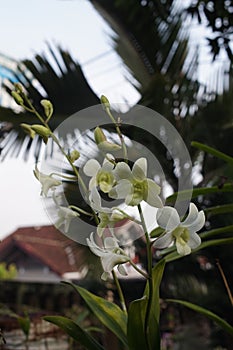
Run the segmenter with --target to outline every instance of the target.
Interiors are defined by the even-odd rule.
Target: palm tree
[[[50,58],[42,54],[38,54],[31,60],[26,60],[18,64],[18,71],[20,72],[15,74],[15,80],[23,84],[35,107],[41,112],[40,100],[47,98],[51,100],[55,108],[54,116],[50,124],[52,129],[54,129],[69,116],[82,109],[99,103],[99,99],[91,89],[85,77],[79,64],[73,59],[69,53],[58,46],[54,48],[48,43],[48,48],[51,55]],[[8,129],[11,124],[13,128],[0,145],[2,149],[2,158],[6,157],[9,152],[17,155],[23,145],[25,149],[24,156],[27,158],[31,145],[35,150],[35,157],[38,158],[40,151],[41,140],[37,139],[32,142],[21,130],[20,124],[29,121],[36,124],[39,121],[34,116],[24,111],[17,113],[8,108],[0,107],[0,121],[4,122],[8,122]],[[9,82],[5,87],[6,90],[10,95],[13,88],[13,84]],[[5,128],[2,132],[2,138],[7,135],[6,124]]]

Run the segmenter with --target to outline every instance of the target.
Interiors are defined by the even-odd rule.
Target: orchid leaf
[[[231,183],[226,183],[222,186],[202,187],[191,189],[193,190],[186,190],[173,193],[172,195],[166,198],[166,205],[174,203],[179,195],[179,201],[190,199],[190,194],[192,198],[196,198],[201,195],[206,195],[214,193],[216,193],[233,192],[233,184]]]
[[[203,144],[199,142],[193,141],[192,143],[191,141],[191,146],[192,146],[201,150],[212,155],[229,163],[233,165],[233,158],[224,153],[217,150],[207,145]]]
[[[104,325],[115,334],[120,341],[127,347],[127,339],[126,335],[127,323],[127,316],[125,312],[121,310],[119,306],[109,301],[96,295],[81,287],[67,282],[62,282],[68,284],[72,286],[80,295],[85,301],[93,313],[100,321]]]
[[[160,313],[160,304],[159,291],[162,278],[165,266],[166,261],[163,259],[154,266],[152,272],[153,293],[152,299],[151,310],[153,310],[154,311],[157,322],[159,323]],[[148,299],[149,297],[149,282],[147,282],[147,283],[144,294]]]
[[[233,336],[233,328],[230,324],[220,317],[214,313],[202,307],[192,303],[186,301],[174,299],[167,299],[166,301],[168,302],[177,303],[184,306],[201,314],[202,314],[212,320],[216,323],[223,329],[227,332],[232,336]]]
[[[233,212],[233,205],[232,203],[230,204],[220,205],[204,209],[204,212],[208,215],[210,214],[211,216],[214,215],[224,214]]]
[[[233,225],[229,225],[227,226],[226,226],[210,230],[201,232],[200,235],[201,239],[211,237],[219,234],[226,233],[233,233]]]
[[[53,324],[58,326],[60,328],[73,339],[86,348],[86,349],[91,350],[104,350],[104,348],[91,336],[76,323],[72,320],[68,318],[61,316],[45,316],[43,319]]]
[[[158,323],[153,312],[150,313],[149,318],[147,336],[145,332],[145,322],[148,299],[145,295],[144,298],[133,301],[130,305],[128,315],[128,324],[127,331],[129,347],[130,350],[150,350],[155,349],[160,350],[160,339],[159,328]]]
[[[21,329],[26,337],[27,338],[28,338],[30,330],[30,324],[31,326],[30,320],[28,316],[29,315],[25,315],[24,317],[19,316],[18,318],[17,316],[17,320]]]

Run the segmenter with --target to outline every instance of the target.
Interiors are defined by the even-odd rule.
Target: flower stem
[[[126,312],[127,312],[127,310],[124,297],[121,286],[120,285],[119,281],[114,270],[112,270],[112,275],[117,289],[121,305],[123,311]]]
[[[127,148],[125,143],[124,140],[122,133],[120,129],[119,124],[115,119],[110,110],[110,108],[106,108],[106,112],[110,118],[111,120],[114,124],[122,146],[123,152],[123,157],[126,162],[128,161]]]
[[[50,128],[48,124],[45,119],[41,116],[33,105],[29,98],[23,93],[23,96],[22,96],[28,105],[29,106],[29,110],[25,105],[24,108],[25,108],[36,116],[40,121],[51,133],[51,137],[54,142],[58,147],[61,152],[64,156],[70,165],[82,188],[86,195],[88,192],[88,190],[82,178],[79,173],[78,169],[74,165],[70,159],[69,155],[67,154],[66,153],[64,149],[61,145],[58,139],[51,129]],[[99,221],[99,220],[95,212],[93,210],[93,215],[97,225],[98,225]]]
[[[74,177],[64,175],[59,173],[53,172],[49,174],[49,176],[53,176],[53,175],[69,180],[75,180],[73,181],[78,180],[77,176],[72,176]]]
[[[129,215],[123,210],[117,207],[113,207],[112,209],[119,211],[121,213],[130,220],[140,225],[142,224],[141,221],[140,221]]]
[[[87,212],[84,210],[80,208],[73,205],[69,205],[69,208],[74,210],[82,214],[93,217],[95,215],[93,214],[92,214],[88,212]]]
[[[153,293],[152,269],[152,257],[151,244],[149,234],[146,225],[144,217],[140,203],[138,206],[138,210],[140,215],[140,217],[146,240],[147,249],[148,273],[148,279],[149,293],[147,306],[146,311],[144,328],[145,336],[147,344],[148,349],[150,349],[149,342],[148,331],[149,333],[149,320],[151,307],[152,303]]]

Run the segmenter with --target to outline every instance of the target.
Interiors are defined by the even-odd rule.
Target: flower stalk
[[[114,270],[112,270],[112,276],[118,292],[120,302],[122,310],[125,312],[127,312],[127,309],[124,296],[123,292],[118,279]]]
[[[146,240],[147,254],[147,258],[148,280],[149,292],[148,301],[146,309],[145,321],[144,328],[145,336],[148,348],[149,349],[149,321],[150,314],[152,302],[153,295],[153,291],[152,270],[152,256],[151,243],[148,231],[146,225],[144,217],[141,206],[139,203],[138,208],[138,209],[144,232]]]

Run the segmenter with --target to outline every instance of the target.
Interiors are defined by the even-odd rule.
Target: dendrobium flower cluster
[[[109,266],[114,267],[116,265],[122,264],[126,262],[122,256],[122,250],[116,249],[117,245],[114,235],[114,229],[116,222],[120,221],[128,217],[121,212],[117,212],[115,207],[111,208],[102,207],[100,193],[103,192],[113,199],[124,199],[126,205],[131,206],[138,206],[143,200],[150,205],[157,208],[157,212],[156,219],[159,226],[164,229],[163,235],[156,239],[153,246],[159,249],[164,249],[175,243],[178,254],[183,255],[191,254],[191,249],[197,248],[201,243],[200,237],[196,232],[202,228],[205,222],[205,217],[203,211],[199,212],[195,205],[191,202],[189,214],[185,220],[181,222],[179,215],[175,208],[164,206],[160,197],[160,187],[151,179],[147,178],[147,160],[144,158],[139,158],[133,165],[132,170],[126,162],[122,161],[117,163],[112,155],[108,154],[104,160],[102,167],[96,160],[92,159],[87,162],[84,167],[84,173],[91,178],[89,185],[89,199],[91,207],[95,210],[99,219],[99,223],[97,227],[97,232],[99,236],[104,237],[104,231],[107,227],[112,234],[113,240],[111,245],[107,244],[104,239],[103,247],[97,246],[93,239],[93,235],[87,241],[90,248],[97,256],[100,252],[104,253],[101,259],[103,268],[105,272],[105,278],[109,271]],[[109,265],[107,270],[103,258],[104,255],[108,257]],[[114,254],[112,248],[114,245]]]
[[[121,274],[127,273],[122,264],[128,262],[137,269],[133,263],[121,247],[115,235],[115,227],[122,221],[132,220],[141,226],[144,231],[149,251],[152,245],[158,249],[164,249],[174,244],[178,253],[183,256],[189,254],[201,244],[201,239],[197,232],[204,226],[205,218],[203,211],[198,212],[196,205],[191,202],[187,218],[182,222],[175,208],[164,206],[160,196],[161,188],[154,180],[147,177],[147,159],[143,157],[137,159],[131,167],[128,160],[127,149],[118,124],[112,115],[106,98],[102,97],[102,103],[107,113],[116,126],[116,131],[119,137],[121,146],[108,141],[103,131],[100,127],[95,128],[94,137],[97,147],[105,155],[102,165],[95,159],[88,160],[83,167],[84,174],[90,178],[87,186],[73,164],[80,156],[79,150],[75,150],[67,154],[66,158],[75,172],[75,181],[79,179],[92,212],[87,212],[73,205],[66,206],[59,204],[54,189],[63,184],[57,177],[68,177],[54,173],[48,175],[40,172],[36,165],[34,174],[40,182],[42,187],[41,194],[47,197],[50,192],[54,193],[52,197],[56,206],[58,216],[55,224],[57,228],[63,227],[65,234],[69,233],[71,220],[80,216],[80,213],[91,216],[97,224],[97,239],[103,243],[99,246],[94,239],[94,233],[86,240],[91,251],[100,258],[104,272],[102,276],[105,280],[116,265]],[[43,99],[42,104],[44,108],[45,118],[45,125],[32,125],[22,124],[23,128],[33,137],[35,133],[42,137],[46,143],[49,136],[57,143],[57,139],[49,128],[47,124],[53,112],[53,107],[49,101]],[[154,220],[165,231],[153,241],[147,229],[141,206],[142,201],[157,209]],[[126,209],[122,210],[120,206],[107,207],[102,205],[102,198],[108,197],[110,203],[115,203],[114,200],[120,200]],[[127,211],[131,207],[138,208],[140,220],[132,217]],[[119,161],[111,154],[105,152],[114,152],[119,150],[123,152],[123,161]],[[21,96],[16,95],[17,99]]]
[[[40,124],[21,124],[22,128],[32,139],[37,135],[47,144],[48,140],[57,145],[62,156],[69,164],[74,176],[61,173],[44,174],[35,166],[34,174],[41,184],[41,195],[53,198],[51,214],[55,214],[54,225],[77,241],[76,225],[70,226],[72,220],[81,220],[83,214],[85,223],[95,224],[97,232],[88,231],[88,236],[77,227],[77,232],[88,246],[92,253],[100,258],[103,271],[101,278],[105,280],[112,276],[118,291],[119,299],[122,310],[103,298],[97,297],[90,292],[86,293],[80,286],[77,290],[93,311],[103,324],[116,335],[124,348],[160,349],[159,307],[160,303],[159,287],[162,280],[165,264],[181,256],[185,256],[198,249],[202,248],[199,232],[205,224],[205,216],[203,211],[199,211],[194,203],[190,203],[188,215],[183,219],[174,207],[164,205],[160,196],[161,188],[154,180],[147,177],[147,159],[143,157],[136,160],[131,167],[125,140],[121,130],[122,122],[120,117],[115,118],[111,111],[109,100],[103,95],[100,99],[102,106],[115,128],[116,143],[110,142],[104,132],[99,126],[95,128],[93,134],[98,154],[104,154],[102,165],[95,159],[90,159],[86,162],[80,172],[80,168],[76,162],[81,156],[77,149],[67,151],[54,132],[50,129],[49,122],[53,114],[53,104],[48,100],[42,100],[43,114],[37,111],[20,84],[16,83],[12,96],[19,105],[36,116]],[[128,313],[122,289],[117,277],[117,270],[122,275],[127,275],[127,270],[129,266],[142,275],[147,281],[142,298],[130,304]],[[79,185],[79,191],[87,203],[88,207],[87,211],[75,205],[67,203],[65,190],[57,188],[63,185],[59,178],[74,181],[71,185]],[[147,261],[145,269],[133,256],[137,257],[134,250],[136,246],[124,247],[129,241],[128,237],[138,238],[139,233],[146,248]],[[85,333],[79,332],[83,336],[79,336],[80,344],[89,348],[101,348],[101,344],[89,335],[87,343]],[[149,231],[147,223],[148,215],[144,215],[146,209],[151,210],[152,223],[158,226],[158,230]],[[152,247],[161,252],[161,259],[154,267],[153,251]],[[76,332],[69,332],[70,327],[65,327],[70,336],[77,340]],[[65,325],[72,325],[72,320],[63,318]],[[53,317],[53,323],[60,325],[60,318]],[[172,136],[166,129],[166,139]],[[140,308],[140,322],[136,322]],[[231,326],[226,323],[225,327],[228,332]],[[216,315],[219,324],[224,322]],[[181,300],[178,300],[179,304],[188,305]],[[198,308],[193,304],[190,308],[194,310]],[[179,159],[179,152],[175,152],[174,155]],[[83,178],[82,169],[87,178]],[[111,154],[118,154],[118,159]],[[207,314],[204,308],[201,313]],[[75,234],[71,229],[75,226]],[[210,154],[216,154],[211,150]],[[114,311],[109,313],[109,309]],[[140,345],[138,341],[140,336]]]
[[[129,215],[118,207],[102,207],[101,191],[111,199],[123,199],[126,205],[131,207],[138,206],[144,201],[157,209],[156,221],[159,226],[164,229],[164,233],[154,241],[153,246],[158,249],[163,249],[168,247],[175,243],[178,254],[183,255],[187,255],[201,244],[201,239],[197,232],[204,226],[205,220],[204,211],[198,212],[196,205],[191,202],[188,217],[183,221],[181,221],[178,213],[174,207],[163,206],[160,196],[160,187],[151,179],[147,178],[147,160],[144,158],[139,158],[131,168],[125,161],[117,162],[112,154],[107,154],[101,166],[97,160],[93,159],[88,160],[83,168],[84,174],[91,178],[88,185],[89,193],[89,203],[98,220],[97,229],[98,236],[103,238],[103,246],[98,246],[93,237],[93,232],[87,242],[88,246],[93,253],[101,258],[102,265],[104,272],[102,278],[106,278],[117,264],[119,273],[125,274],[126,270],[120,265],[130,261],[130,259],[120,247],[114,233],[114,229],[117,223],[125,219],[129,219]],[[59,205],[54,195],[53,197],[55,202],[58,207],[58,218],[55,226],[59,228],[64,224],[64,232],[68,233],[70,224],[72,219],[78,217],[79,213],[71,208]],[[37,179],[41,182],[42,188],[41,193],[47,196],[49,191],[62,184],[62,182],[56,179],[51,175],[47,175],[39,171],[36,165],[34,173]],[[112,237],[105,237],[106,228]]]

